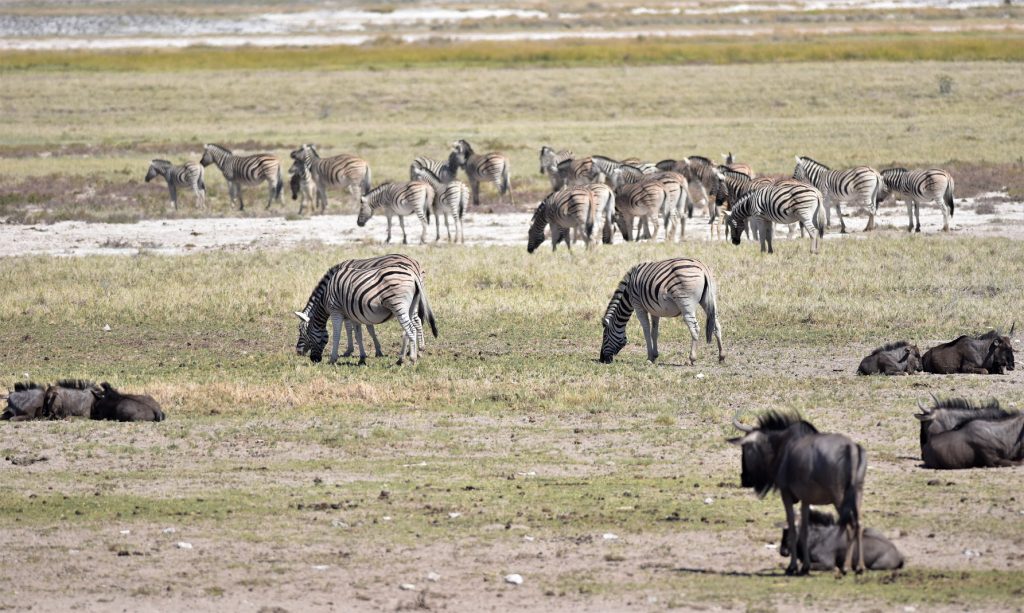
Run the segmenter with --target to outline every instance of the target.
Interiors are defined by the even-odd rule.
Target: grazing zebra
[[[463,216],[469,201],[469,189],[463,182],[456,180],[443,181],[439,176],[427,168],[415,164],[409,168],[413,179],[425,181],[430,184],[435,193],[433,204],[435,220],[436,241],[440,239],[439,228],[440,219],[443,215],[449,242],[453,242],[449,224],[449,216],[451,216],[456,229],[455,243],[464,243],[463,226]]]
[[[301,160],[295,160],[289,170],[291,176],[290,183],[291,191],[293,200],[300,199],[300,206],[298,214],[301,215],[306,205],[309,205],[311,212],[315,211],[317,196],[317,185],[305,163]]]
[[[311,361],[320,363],[327,340],[326,324],[329,317],[334,324],[334,339],[331,360],[336,360],[340,334],[340,321],[345,320],[368,326],[378,325],[394,317],[398,320],[403,332],[403,340],[397,365],[401,365],[407,354],[413,364],[418,360],[418,341],[422,328],[415,311],[422,310],[436,338],[437,334],[436,322],[428,302],[420,276],[405,266],[387,265],[369,269],[346,267],[335,269],[322,289],[318,284],[319,299],[314,300],[310,312],[295,312],[296,316],[307,323],[307,339]],[[366,356],[360,327],[354,333],[360,352],[360,364],[365,364]]]
[[[549,176],[553,190],[559,190],[565,183],[559,179],[557,173],[557,169],[560,163],[574,159],[575,156],[572,150],[563,150],[557,151],[545,145],[541,147],[539,155],[540,174]]]
[[[206,197],[204,175],[204,168],[201,164],[191,161],[186,162],[180,166],[174,166],[170,161],[159,159],[153,159],[145,178],[147,183],[158,175],[164,177],[168,187],[173,208],[177,211],[177,191],[179,187],[192,189],[195,195],[196,207],[204,209]]]
[[[716,308],[716,286],[709,268],[699,260],[688,258],[674,258],[660,261],[639,263],[629,270],[620,282],[612,297],[602,321],[604,329],[600,357],[601,363],[610,363],[626,344],[626,325],[635,310],[645,336],[648,359],[653,363],[659,355],[658,350],[659,322],[661,317],[675,317],[681,315],[691,334],[690,364],[695,365],[699,332],[696,310],[698,303],[706,314],[706,341],[710,343],[713,335],[717,342],[720,363],[725,360]]]
[[[459,166],[458,157],[455,152],[450,152],[447,162],[444,162],[424,157],[416,157],[410,167],[410,180],[416,180],[419,178],[413,174],[416,168],[428,170],[439,178],[437,179],[446,184],[455,180]]]
[[[308,322],[315,305],[321,300],[334,273],[343,268],[369,269],[391,267],[405,267],[419,277],[422,283],[424,274],[418,261],[401,254],[390,254],[382,256],[342,261],[328,270],[314,289],[303,311],[295,313],[299,318],[296,354],[305,355],[310,352],[311,345],[308,334]],[[335,364],[340,340],[340,326],[343,319],[340,315],[332,316],[334,342],[330,362]],[[426,311],[430,306],[421,300],[418,316],[413,318],[417,328],[419,345],[424,345],[421,319],[427,317]],[[353,352],[353,330],[360,325],[344,319],[347,339],[347,348],[342,357],[350,357]],[[367,329],[374,344],[376,357],[383,357],[383,353],[373,325],[368,325]]]
[[[347,188],[351,195],[357,199],[367,193],[371,188],[371,170],[367,161],[354,155],[342,154],[322,159],[313,145],[304,144],[299,148],[291,153],[291,157],[296,160],[302,160],[312,175],[317,185],[317,197],[322,213],[326,211],[328,204],[327,187]]]
[[[659,171],[656,166],[650,166],[646,169],[624,164],[613,170],[609,176],[610,181],[615,187],[624,183],[636,183],[644,181],[656,181],[664,187],[666,196],[660,212],[666,233],[666,240],[671,239],[676,242],[683,239],[685,234],[685,217],[683,213],[687,201],[688,187],[688,181],[681,173],[670,171]],[[641,218],[641,225],[645,225],[645,220]],[[679,230],[678,239],[676,235],[677,226]]]
[[[551,228],[552,250],[556,250],[558,243],[564,240],[571,253],[572,242],[582,237],[588,250],[590,248],[596,212],[594,193],[588,188],[567,188],[551,193],[539,204],[534,213],[528,235],[528,253],[532,253],[544,240],[544,229],[549,224]],[[571,232],[576,233],[572,237]]]
[[[838,215],[842,233],[847,233],[840,206],[843,202],[857,204],[867,207],[870,217],[864,231],[871,231],[874,227],[879,193],[883,186],[883,179],[875,169],[865,166],[860,166],[846,170],[831,170],[826,166],[808,157],[797,156],[793,178],[810,183],[822,193],[825,199],[826,225],[830,226],[830,207],[834,205]]]
[[[811,253],[818,253],[820,240],[824,234],[825,225],[823,196],[819,190],[812,186],[796,180],[784,180],[770,186],[751,192],[733,205],[728,222],[733,244],[739,245],[743,229],[748,219],[752,217],[758,218],[764,222],[760,231],[761,251],[773,252],[774,223],[788,223],[801,222],[807,228],[811,239]]]
[[[751,177],[754,177],[755,173],[750,165],[736,162],[731,150],[730,152],[721,154],[725,161],[724,166],[730,170],[746,174]]]
[[[619,226],[623,233],[623,238],[627,241],[636,240],[633,233],[634,219],[640,218],[642,228],[646,223],[648,228],[653,225],[653,236],[648,237],[656,240],[658,227],[657,220],[670,196],[662,182],[645,180],[637,183],[621,183],[615,191],[615,207],[620,221]]]
[[[891,194],[895,198],[905,198],[908,215],[908,231],[920,232],[920,224],[919,209],[920,203],[934,203],[941,209],[943,216],[943,231],[949,231],[949,223],[954,211],[954,180],[948,172],[940,169],[934,169],[910,171],[904,168],[890,168],[880,172],[884,182],[878,198],[879,203],[886,201]],[[914,224],[916,216],[916,229]]]
[[[494,152],[483,154],[476,154],[470,144],[464,140],[459,140],[452,144],[452,152],[456,154],[457,163],[466,172],[471,189],[474,206],[479,206],[479,187],[482,180],[494,183],[501,195],[508,193],[511,203],[514,207],[515,203],[510,180],[510,162],[503,154]]]
[[[280,161],[270,153],[260,153],[244,156],[235,156],[225,147],[215,144],[206,144],[200,163],[203,167],[214,164],[219,168],[229,185],[229,202],[233,203],[237,196],[240,210],[245,210],[241,187],[249,185],[255,185],[265,181],[268,185],[268,195],[267,210],[276,198],[280,203],[284,184],[281,174]]]
[[[716,176],[719,181],[719,187],[717,191],[715,204],[716,214],[712,222],[715,222],[712,231],[717,239],[720,235],[720,228],[728,219],[732,205],[751,192],[771,185],[776,181],[769,177],[760,177],[755,179],[745,173],[734,171],[723,165],[716,168]],[[755,238],[759,238],[760,225],[754,224]],[[749,239],[751,235],[750,223],[745,228]],[[723,216],[716,215],[719,209],[724,211]]]
[[[360,198],[360,208],[357,218],[357,226],[363,227],[376,210],[381,209],[387,220],[387,234],[385,243],[391,242],[392,218],[398,216],[401,229],[403,233],[403,244],[408,244],[404,224],[404,216],[415,213],[422,225],[421,242],[425,244],[429,219],[429,211],[435,196],[434,189],[426,181],[409,181],[411,182],[387,183],[381,184]]]

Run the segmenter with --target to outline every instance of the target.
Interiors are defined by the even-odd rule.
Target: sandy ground
[[[260,218],[206,218],[170,220],[152,220],[131,224],[90,223],[73,221],[44,225],[0,224],[0,257],[31,255],[79,256],[98,254],[133,255],[139,253],[177,254],[224,250],[240,251],[293,248],[304,243],[339,245],[383,242],[387,221],[376,216],[360,229],[353,215],[326,215],[288,221],[282,217]],[[951,233],[1024,239],[1024,203],[1011,201],[1003,194],[994,193],[958,200]],[[469,246],[502,245],[525,245],[530,213],[472,213],[466,216],[464,227],[465,243]],[[880,209],[878,222],[883,230],[904,231],[907,223],[906,208],[889,204]],[[825,237],[830,239],[866,236],[861,232],[867,217],[863,211],[846,209],[850,234],[842,235],[830,230]],[[941,212],[935,207],[924,207],[921,213],[922,233],[935,233],[941,231]],[[705,218],[696,217],[687,224],[686,240],[704,240],[708,235]],[[406,224],[410,244],[418,244],[421,227],[418,220],[410,218]],[[401,233],[396,220],[393,232],[393,244],[401,241]],[[435,230],[432,222],[427,233],[428,242],[434,242]],[[776,232],[780,240],[785,240],[786,230],[781,228]],[[442,221],[441,228],[442,243],[446,235]]]

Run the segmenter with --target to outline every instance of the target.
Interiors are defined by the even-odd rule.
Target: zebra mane
[[[36,389],[45,389],[45,386],[34,382],[16,382],[14,385],[14,391],[19,392],[31,390]]]
[[[161,159],[153,159],[150,164],[157,165],[165,165],[169,166],[174,165],[169,160]]]
[[[674,159],[666,159],[658,162],[654,165],[659,169],[665,171],[670,171],[674,169],[678,161]]]
[[[214,143],[210,143],[212,144],[207,144],[206,147],[216,148],[227,154],[231,154],[231,150],[227,148],[222,145]]]
[[[728,178],[741,179],[753,179],[745,173],[731,169],[724,165],[719,165],[714,169],[723,175]]]
[[[695,156],[688,156],[689,160],[697,162],[700,165],[708,166],[712,166],[716,165],[708,158],[702,156],[698,156],[694,155]]]
[[[311,155],[315,158],[320,158],[320,155],[315,145],[311,144],[304,144],[303,147],[309,149]]]
[[[58,381],[54,386],[63,388],[84,390],[95,387],[95,383],[86,380],[78,379],[64,379]]]
[[[539,204],[535,210],[531,219],[531,224],[537,223],[538,219],[543,217],[545,213],[546,208],[549,198],[558,192],[552,192],[542,200]]]
[[[807,432],[814,433],[818,432],[814,426],[808,422],[804,420],[798,412],[790,412],[780,411],[772,409],[762,414],[758,417],[758,430],[781,431],[785,430],[794,425],[802,425]]]
[[[473,147],[471,146],[469,142],[464,139],[460,139],[456,143],[458,147],[462,148],[467,156],[471,155],[474,151]]]
[[[800,156],[799,159],[802,162],[810,162],[823,168],[827,170],[829,169],[829,167],[819,162],[814,159],[807,156]]]
[[[379,191],[383,188],[390,186],[394,183],[392,182],[384,182],[373,188],[367,192],[363,197],[368,198],[372,195]]]
[[[882,352],[898,349],[909,346],[911,344],[907,341],[897,341],[893,342],[887,343],[873,350],[869,355],[875,355]]]
[[[884,174],[888,172],[909,172],[907,168],[901,167],[893,167],[885,169],[880,174]]]
[[[617,164],[621,164],[621,162],[613,159],[606,156],[596,155],[590,156],[592,160],[605,162]]]
[[[426,175],[430,179],[439,184],[443,184],[444,183],[438,175],[431,169],[427,167],[420,164],[416,164],[414,161],[414,167],[418,169],[422,173]],[[452,155],[455,156],[454,152]]]

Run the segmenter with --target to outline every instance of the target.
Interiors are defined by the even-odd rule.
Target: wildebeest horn
[[[1015,329],[1015,321],[1013,321],[1009,332],[1007,336],[1012,336]]]
[[[747,426],[743,424],[739,421],[740,414],[739,410],[733,417],[733,424],[735,428],[741,431],[748,433],[752,432],[755,428],[751,426]]]
[[[920,410],[921,410],[922,414],[929,414],[930,412],[929,408],[924,405],[919,398],[917,401],[917,405]]]

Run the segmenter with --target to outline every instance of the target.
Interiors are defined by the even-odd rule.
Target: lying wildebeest
[[[62,419],[70,417],[91,417],[95,398],[93,390],[98,389],[93,382],[69,379],[60,381],[46,389],[44,415],[50,419]]]
[[[100,389],[93,389],[92,392],[96,399],[91,415],[92,419],[104,419],[122,421],[164,421],[165,415],[158,404],[150,395],[134,394],[122,394],[115,389],[106,382],[100,383]]]
[[[977,337],[961,336],[950,342],[929,349],[923,356],[923,368],[926,372],[938,374],[966,373],[973,374],[1005,374],[1005,370],[1014,370],[1014,354],[1010,339],[1015,327],[1015,322],[1008,335],[1003,337],[996,329]]]
[[[921,413],[914,415],[921,422],[920,439],[922,459],[925,467],[937,469],[963,469],[979,467],[1010,466],[1024,462],[1024,413],[1002,410],[997,400],[981,405],[976,405],[962,398],[941,400],[935,399],[933,407],[927,407],[918,402]]]
[[[834,515],[811,510],[808,537],[812,570],[831,570],[841,566],[846,558],[849,541],[847,533],[837,525]],[[903,557],[895,546],[879,532],[870,528],[865,528],[863,532],[864,561],[868,570],[893,570],[902,568],[904,564]],[[782,557],[790,556],[789,541],[789,528],[783,528],[779,551]],[[798,543],[798,557],[804,558],[804,552]],[[859,558],[859,552],[855,551],[853,555]]]
[[[833,504],[839,513],[839,525],[857,545],[847,549],[847,556],[836,572],[845,572],[856,550],[858,559],[855,569],[860,574],[864,569],[861,522],[860,518],[867,461],[864,449],[841,434],[821,433],[797,414],[768,411],[759,417],[757,427],[746,426],[734,418],[733,425],[746,434],[727,441],[742,446],[741,485],[755,490],[760,498],[773,489],[779,490],[785,509],[789,535],[788,548],[791,554],[791,561],[785,572],[790,575],[797,573],[797,551],[803,554],[800,574],[807,574],[811,569],[808,542],[808,529],[810,525],[810,505]],[[801,501],[800,531],[797,539],[793,505]]]
[[[20,421],[44,418],[44,412],[46,388],[40,384],[31,383],[16,383],[14,390],[7,396],[7,408],[0,416],[0,420]]]
[[[921,354],[917,346],[904,341],[889,343],[877,348],[869,355],[862,360],[856,374],[865,375],[879,374],[892,375],[913,374],[922,370]]]

